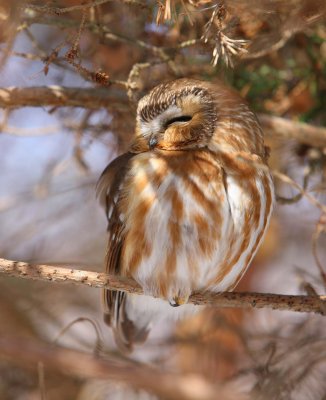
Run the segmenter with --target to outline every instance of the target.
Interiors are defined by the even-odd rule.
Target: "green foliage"
[[[234,70],[227,71],[227,76],[232,85],[242,93],[248,100],[253,108],[258,112],[271,112],[271,111],[266,105],[266,101],[275,102],[276,107],[281,99],[287,98],[291,102],[296,95],[291,92],[301,83],[307,87],[307,91],[302,96],[301,102],[307,102],[306,110],[295,109],[295,106],[291,108],[291,115],[301,121],[315,123],[319,125],[326,125],[326,56],[321,54],[322,45],[326,41],[321,35],[325,30],[325,26],[318,27],[312,32],[295,36],[285,47],[282,51],[278,51],[263,58],[250,63],[246,62],[241,64]],[[277,114],[277,106],[272,112],[273,114]]]

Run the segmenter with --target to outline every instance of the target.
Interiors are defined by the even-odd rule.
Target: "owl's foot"
[[[188,302],[188,297],[176,296],[171,300],[170,299],[169,304],[173,307],[177,307],[184,304]]]

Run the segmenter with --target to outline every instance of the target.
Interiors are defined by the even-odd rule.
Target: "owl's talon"
[[[170,301],[169,300],[169,304],[173,307],[177,307],[181,305],[180,304],[174,300]]]
[[[172,301],[169,301],[169,304],[173,307],[177,307],[186,303],[188,298],[176,296],[177,297],[174,297]]]

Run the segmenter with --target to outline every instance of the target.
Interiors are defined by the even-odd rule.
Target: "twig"
[[[12,51],[11,53],[10,51],[10,56],[12,56],[24,58],[30,60],[43,60],[43,57],[40,55],[29,53],[25,53]]]
[[[14,127],[15,126],[1,125],[0,129],[2,133],[9,134],[15,136],[30,136],[30,137],[50,135],[55,134],[59,132],[61,128],[61,125],[53,125],[41,127],[26,128]]]
[[[273,43],[269,46],[265,46],[261,49],[257,51],[253,52],[250,51],[250,47],[248,52],[243,55],[243,59],[255,59],[260,58],[277,51],[285,46],[286,43],[293,37],[295,33],[299,32],[303,29],[298,28],[296,29],[288,30],[284,31],[277,41]]]
[[[90,271],[80,270],[74,269],[69,266],[64,266],[38,265],[4,259],[0,259],[0,273],[11,276],[29,279],[59,283],[63,282],[113,290],[119,290],[136,294],[142,294],[143,292],[140,286],[132,279]],[[189,299],[189,303],[200,305],[212,305],[221,307],[262,308],[268,308],[280,310],[287,310],[301,312],[311,312],[323,314],[324,304],[326,301],[326,296],[309,296],[287,295],[263,293],[239,293],[235,292],[215,293],[206,292],[193,294]]]
[[[96,335],[96,340],[94,345],[93,354],[97,356],[104,346],[101,329],[97,321],[86,317],[79,317],[72,321],[63,328],[58,334],[55,338],[52,343],[57,344],[60,338],[73,326],[80,322],[89,322],[91,325]]]
[[[323,283],[325,288],[326,288],[326,272],[324,271],[324,267],[319,257],[317,249],[317,245],[319,237],[321,234],[326,232],[326,212],[322,214],[321,215],[316,225],[315,230],[312,236],[312,252]]]
[[[89,21],[84,21],[83,27],[93,34],[99,36],[102,44],[111,44],[111,42],[116,42],[135,47],[137,47],[152,54],[156,57],[160,59],[160,61],[165,63],[175,76],[183,75],[180,72],[180,66],[176,65],[173,59],[176,52],[188,47],[194,46],[202,41],[199,39],[195,39],[187,40],[174,47],[160,47],[136,38],[134,37],[129,37],[119,34],[114,33],[104,25],[99,25],[96,23]],[[25,18],[24,23],[24,29],[29,26],[35,23],[44,24],[65,28],[79,28],[78,22],[73,19],[67,18],[47,18],[43,16],[31,17]]]
[[[89,166],[85,159],[84,150],[83,146],[82,145],[82,141],[85,129],[89,120],[94,112],[94,110],[86,110],[86,111],[79,124],[74,134],[74,138],[75,144],[74,142],[73,156],[76,162],[82,173],[86,173],[89,172]]]
[[[45,383],[44,370],[44,366],[43,362],[39,361],[38,364],[38,372],[39,388],[41,400],[46,400],[46,392]]]
[[[280,179],[283,182],[297,189],[312,205],[316,207],[325,215],[326,215],[326,205],[323,204],[308,192],[304,190],[301,186],[288,176],[276,170],[272,171],[274,178]]]
[[[277,28],[272,32],[261,36],[261,43],[270,44],[262,46],[259,50],[253,51],[249,48],[249,52],[242,57],[245,59],[255,59],[266,56],[283,48],[294,35],[300,32],[307,30],[306,29],[324,18],[325,14],[324,2],[315,2],[315,8],[311,7],[314,11],[310,14],[305,13],[304,3],[303,3],[297,2],[299,9],[288,18],[284,25]],[[277,32],[276,39],[275,38],[275,31]],[[255,47],[257,47],[256,43]]]
[[[112,380],[126,383],[137,389],[144,389],[162,398],[169,400],[216,400],[216,392],[225,400],[233,398],[230,394],[232,387],[210,382],[199,374],[183,374],[165,371],[140,363],[136,363],[130,360],[124,360],[111,357],[107,360],[100,358],[96,358],[91,354],[56,346],[52,346],[41,341],[29,340],[25,338],[6,337],[2,335],[0,339],[0,356],[20,366],[34,368],[36,363],[42,362],[47,370],[50,369],[69,376],[83,379],[87,378],[94,379]],[[240,394],[237,399],[242,400],[245,398]]]
[[[28,4],[23,7],[29,9],[39,12],[42,12],[59,15],[62,14],[85,9],[90,8],[114,1],[115,0],[94,0],[87,3],[68,7],[50,7],[46,5],[42,6],[32,4]],[[129,4],[133,4],[138,6],[142,8],[147,8],[147,5],[143,3],[136,0],[119,0],[124,3]]]
[[[173,47],[159,47],[139,39],[119,34],[113,32],[104,25],[99,26],[98,24],[89,21],[85,23],[85,29],[88,29],[91,33],[100,37],[103,44],[113,41],[140,48],[149,52],[158,57],[163,61],[168,62],[170,58],[169,54],[173,55],[176,51],[202,43],[201,39],[195,39],[187,40]],[[41,17],[37,16],[38,17],[29,17],[25,18],[24,23],[29,26],[35,23],[40,24],[59,27],[60,28],[78,28],[78,21],[68,18]]]

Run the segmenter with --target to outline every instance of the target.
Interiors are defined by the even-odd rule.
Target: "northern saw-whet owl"
[[[267,164],[267,154],[263,139],[263,132],[254,114],[238,94],[220,82],[211,83],[192,79],[180,79],[158,85],[138,102],[135,136],[128,152],[115,159],[104,171],[98,183],[98,194],[107,211],[109,236],[107,256],[107,273],[134,278],[143,288],[145,295],[140,295],[104,290],[105,320],[113,329],[117,345],[124,350],[132,350],[134,344],[146,340],[151,322],[158,318],[182,315],[197,306],[186,304],[192,292],[203,291],[221,292],[233,290],[245,272],[256,252],[268,225],[273,206],[274,193],[272,180]]]

